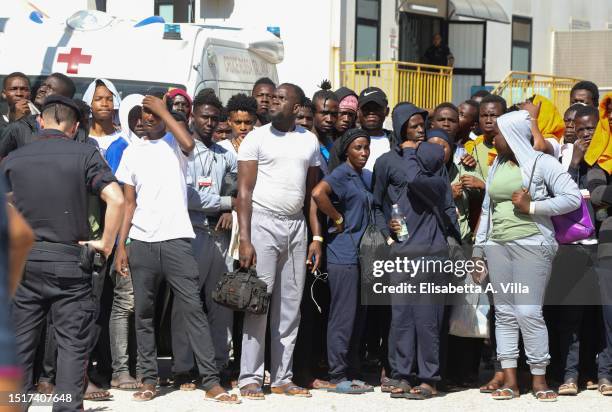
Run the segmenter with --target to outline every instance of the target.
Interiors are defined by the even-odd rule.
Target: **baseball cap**
[[[56,105],[63,105],[68,107],[72,109],[76,114],[76,118],[79,119],[81,118],[81,112],[79,107],[73,99],[60,95],[55,94],[50,96],[45,99],[41,111],[44,112],[48,107]]]
[[[377,87],[368,87],[361,92],[358,99],[358,104],[360,108],[366,104],[370,102],[374,102],[383,107],[388,107],[388,102],[387,97],[383,90]]]

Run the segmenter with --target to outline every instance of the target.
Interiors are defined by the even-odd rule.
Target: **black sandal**
[[[404,394],[404,398],[414,400],[424,400],[432,398],[438,395],[437,393],[433,393],[433,391],[425,387],[419,385],[414,387],[410,392]]]
[[[392,390],[391,389],[390,397],[395,399],[400,398],[404,398],[407,393],[409,393],[412,388],[408,381],[402,379],[398,381],[397,382],[397,386],[396,384]]]

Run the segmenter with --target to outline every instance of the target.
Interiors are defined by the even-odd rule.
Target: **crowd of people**
[[[80,410],[83,400],[111,400],[109,388],[134,391],[134,401],[154,400],[161,384],[187,391],[203,388],[207,400],[235,404],[244,399],[263,400],[269,384],[271,393],[310,398],[313,388],[347,395],[371,392],[378,385],[393,398],[425,400],[451,389],[478,385],[481,365],[489,366],[494,376],[479,390],[501,401],[520,396],[522,371],[532,374],[528,386],[539,401],[556,401],[559,395],[576,395],[583,386],[612,396],[612,93],[600,99],[596,85],[584,80],[573,87],[567,111],[561,116],[551,101],[538,95],[510,108],[502,97],[482,91],[457,106],[447,102],[428,110],[403,101],[390,110],[385,92],[373,86],[358,92],[324,82],[310,100],[298,85],[258,79],[250,94],[237,93],[224,105],[212,89],[202,89],[193,98],[183,90],[122,96],[109,79],[95,79],[77,101],[73,81],[59,72],[48,76],[33,95],[28,77],[17,72],[4,77],[2,95],[10,108],[1,121],[0,154],[9,215],[1,214],[0,225],[9,233],[0,260],[14,287],[0,290],[0,297],[12,295],[10,313],[0,311],[0,377],[3,387],[24,392],[63,395],[53,410]],[[365,304],[361,244],[368,228],[374,226],[384,239],[385,256],[432,262],[449,259],[449,246],[462,245],[476,266],[464,281],[501,288],[508,284],[529,284],[530,293],[511,292],[492,297],[487,337],[455,336],[449,333],[450,301],[428,294],[392,294],[388,305]],[[543,306],[547,288],[564,264],[552,219],[578,210],[585,203],[597,230],[569,247],[576,277],[593,270],[598,276],[602,305]],[[254,268],[271,296],[267,315],[236,312],[213,301],[212,294],[223,275],[239,268]],[[158,349],[172,355],[172,376],[158,375]],[[417,272],[417,282],[437,282],[438,273]],[[406,273],[391,272],[387,282],[398,285],[408,280]],[[383,127],[390,113],[393,131]],[[240,395],[226,391],[237,385]]]

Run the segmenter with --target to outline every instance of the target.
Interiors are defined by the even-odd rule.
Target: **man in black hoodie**
[[[447,254],[446,229],[439,223],[441,215],[446,214],[452,225],[457,226],[456,214],[447,179],[442,174],[443,148],[424,142],[427,112],[407,103],[400,103],[395,108],[392,115],[396,144],[375,162],[373,188],[376,223],[391,247],[391,257],[425,262],[443,259]],[[416,399],[426,399],[437,394],[436,385],[440,378],[439,346],[444,306],[425,293],[413,296],[393,294],[391,298],[392,308],[389,355],[393,390],[392,396]],[[391,281],[394,285],[409,281],[416,282],[417,292],[421,283],[427,283],[441,276],[429,271],[419,271],[415,273],[391,273]],[[395,235],[400,229],[399,222],[390,218],[393,204],[398,204],[400,213],[404,216],[409,236],[405,241],[399,241]],[[408,379],[417,360],[419,386],[410,387]]]

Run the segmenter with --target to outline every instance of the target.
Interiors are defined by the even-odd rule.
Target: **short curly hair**
[[[257,102],[254,98],[243,93],[239,93],[232,96],[227,103],[226,110],[229,116],[233,112],[242,111],[247,112],[251,115],[255,116],[257,112]]]
[[[193,107],[194,111],[198,106],[207,105],[215,107],[219,110],[223,110],[223,106],[221,102],[214,92],[208,89],[202,89],[196,96],[193,102]]]

